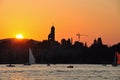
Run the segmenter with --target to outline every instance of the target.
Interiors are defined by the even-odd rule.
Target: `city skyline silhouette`
[[[83,80],[119,80],[120,76],[119,74],[120,68],[120,36],[119,38],[120,32],[120,0],[0,0],[0,80],[42,80]]]
[[[50,64],[48,63],[55,64],[110,64],[114,66],[116,66],[118,62],[114,63],[114,56],[116,55],[116,51],[117,52],[119,56],[120,51],[120,42],[113,45],[109,46],[103,43],[103,41],[101,37],[97,37],[99,38],[93,40],[93,42],[89,47],[87,44],[80,41],[79,40],[74,42],[73,43],[72,38],[64,39],[66,38],[61,39],[61,42],[58,42],[55,38],[55,30],[56,30],[54,26],[52,26],[48,35],[48,39],[46,40],[41,41],[37,41],[32,39],[22,39],[12,38],[0,40],[0,63],[3,64],[10,63],[19,64],[23,64],[27,63],[29,59],[29,55],[28,50],[29,49],[31,48],[36,61],[35,62],[39,64]],[[120,57],[117,57],[119,58],[115,61],[120,60]]]

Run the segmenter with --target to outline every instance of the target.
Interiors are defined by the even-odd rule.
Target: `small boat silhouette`
[[[69,66],[66,67],[68,68],[73,68],[73,66],[71,65]]]
[[[14,67],[16,66],[12,64],[8,64],[8,65],[5,66],[7,67]]]

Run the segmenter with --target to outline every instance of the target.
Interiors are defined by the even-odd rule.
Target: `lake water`
[[[23,66],[25,65],[16,65],[16,67],[6,67],[6,65],[0,65],[0,80],[120,80],[120,66],[118,67],[113,67],[110,65],[105,66],[101,65],[74,65],[73,64],[74,68],[67,68],[68,64],[64,65],[52,65],[48,66],[46,65],[42,65],[38,64],[40,65]]]

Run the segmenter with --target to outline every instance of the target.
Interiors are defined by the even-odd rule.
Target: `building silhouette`
[[[48,41],[53,41],[54,43],[55,39],[55,27],[53,25],[51,28],[51,31],[49,35],[48,36]]]

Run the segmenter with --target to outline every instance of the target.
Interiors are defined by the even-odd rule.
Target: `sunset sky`
[[[20,33],[23,34],[25,38],[38,40],[41,41],[47,39],[49,32],[50,34],[50,29],[52,25],[54,25],[56,29],[56,40],[60,42],[61,39],[63,38],[67,39],[72,37],[74,41],[78,40],[77,36],[75,35],[78,33],[88,35],[88,37],[84,36],[81,36],[80,40],[83,42],[87,41],[88,45],[92,43],[94,39],[98,37],[102,37],[104,45],[105,44],[111,45],[120,42],[120,0],[0,0],[0,39],[9,38],[14,38],[16,34]]]

